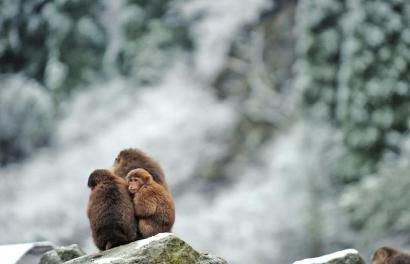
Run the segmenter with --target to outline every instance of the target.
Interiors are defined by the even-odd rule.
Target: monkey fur
[[[410,255],[393,248],[391,247],[385,246],[380,248],[375,251],[372,257],[372,264],[410,264]]]
[[[134,214],[134,209],[130,193],[129,193],[127,183],[125,179],[115,175],[109,170],[99,169],[92,172],[88,180],[88,185],[91,189],[88,206],[87,213],[90,223],[93,241],[99,250],[105,250],[137,240],[137,221]]]
[[[129,171],[127,175],[128,187],[129,191],[134,194],[133,203],[134,201],[135,215],[139,219],[138,228],[139,232],[143,238],[150,237],[162,232],[170,232],[175,221],[175,209],[172,197],[168,190],[166,189],[160,184],[153,180],[153,177],[147,170],[140,168]]]
[[[112,170],[115,174],[121,177],[126,177],[131,170],[139,168],[143,168],[150,173],[155,181],[165,187],[165,189],[168,189],[163,171],[159,164],[145,153],[138,149],[128,148],[130,149],[125,149],[121,151],[117,156],[114,162]]]

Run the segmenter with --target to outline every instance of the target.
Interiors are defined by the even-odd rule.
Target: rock
[[[73,245],[62,247],[58,247],[44,254],[40,260],[40,264],[59,264],[79,257],[85,255],[85,253],[80,249],[78,245],[74,244]]]
[[[202,264],[227,264],[227,262],[221,258],[205,253],[200,253],[195,250],[188,244],[171,233],[162,233],[147,239],[141,240],[105,251],[77,258],[64,263],[67,264],[120,264],[143,263],[148,263],[152,264],[159,263],[170,263],[191,264],[195,263]]]
[[[354,249],[346,249],[348,250],[344,250],[330,254],[315,258],[306,259],[294,262],[293,264],[365,264],[364,260],[361,257],[358,253],[358,251]]]
[[[28,264],[37,263],[43,254],[54,248],[50,242],[45,241],[43,242],[39,242],[19,244],[4,245],[0,246],[0,252],[1,264]]]

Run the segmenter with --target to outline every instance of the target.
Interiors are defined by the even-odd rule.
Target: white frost
[[[105,258],[99,259],[94,262],[96,264],[108,264],[113,262],[114,261],[122,259],[118,257],[107,257]]]
[[[0,250],[1,262],[3,264],[15,264],[19,260],[28,252],[34,247],[40,243],[23,243],[25,244],[20,244],[6,245],[0,246]]]
[[[292,264],[315,264],[326,263],[334,259],[342,258],[349,254],[358,254],[358,251],[354,249],[347,249],[345,250],[344,250],[333,253],[319,257],[315,258],[311,258],[298,261],[297,261]]]
[[[156,235],[142,240],[140,240],[137,242],[136,249],[140,248],[154,241],[160,240],[166,237],[173,235],[173,233],[160,233]]]

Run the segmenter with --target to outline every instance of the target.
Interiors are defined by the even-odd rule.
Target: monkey
[[[393,248],[392,247],[384,246],[385,247],[381,247],[374,252],[372,258],[372,264],[410,264],[410,255]]]
[[[170,232],[175,221],[175,209],[172,197],[168,190],[154,180],[152,175],[147,170],[140,168],[131,170],[127,175],[128,187],[129,192],[134,195],[133,200],[136,216],[139,220],[138,226],[139,234],[144,238],[150,237],[162,232]]]
[[[113,173],[117,175],[125,178],[130,171],[138,168],[142,168],[149,172],[153,177],[156,182],[160,184],[166,189],[168,188],[163,171],[159,164],[145,153],[138,149],[128,148],[130,149],[125,149],[121,151],[117,156],[114,162],[112,169]]]
[[[88,181],[88,187],[91,188],[87,211],[87,215],[89,219],[93,241],[99,250],[105,250],[137,240],[137,221],[134,214],[134,209],[131,196],[128,190],[127,180],[115,175],[110,170],[100,169],[96,169],[90,175]]]

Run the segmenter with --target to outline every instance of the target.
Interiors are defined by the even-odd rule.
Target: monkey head
[[[111,171],[104,169],[96,169],[98,170],[94,170],[90,175],[88,179],[88,187],[92,189],[97,185],[103,182],[110,182],[113,180],[113,176]]]
[[[137,168],[137,169],[132,170],[128,173],[126,177],[127,179],[129,191],[132,193],[136,193],[141,187],[145,185],[150,184],[153,182],[153,178],[151,174],[147,171],[146,170],[141,168]]]
[[[113,172],[118,175],[123,177],[127,175],[125,174],[132,169],[137,160],[139,155],[137,151],[135,149],[129,148],[131,149],[125,149],[121,151],[120,152],[117,156],[114,162],[112,169]]]
[[[384,246],[385,247],[381,247],[374,252],[372,256],[372,264],[386,264],[388,259],[396,255],[400,254],[400,252],[399,251],[395,249],[390,247]]]

